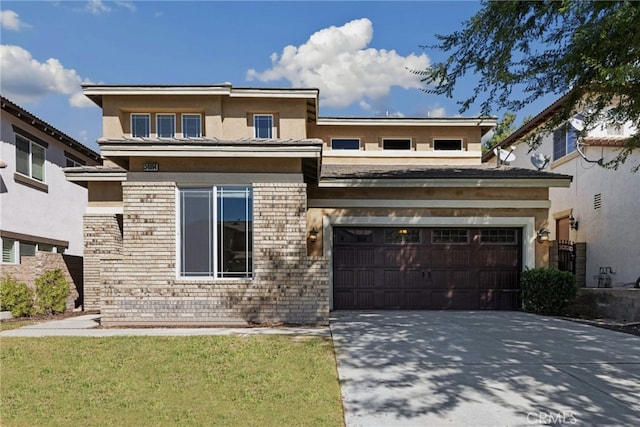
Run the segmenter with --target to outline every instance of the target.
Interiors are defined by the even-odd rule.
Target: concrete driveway
[[[582,324],[517,312],[449,312],[429,311],[341,312],[332,312],[331,330],[336,348],[339,374],[347,427],[362,426],[524,426],[540,425],[640,426],[640,338]]]

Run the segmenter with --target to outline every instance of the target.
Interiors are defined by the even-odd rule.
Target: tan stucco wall
[[[141,95],[121,96],[105,95],[103,99],[103,137],[108,138],[119,138],[130,134],[130,113],[151,113],[151,137],[156,133],[156,113],[176,113],[176,134],[182,133],[180,113],[202,114],[203,136],[211,138],[232,139],[249,138],[253,137],[253,113],[274,114],[274,124],[276,128],[276,138],[306,138],[306,99],[260,98],[239,98],[217,95],[208,96],[204,95]]]
[[[413,150],[432,150],[432,143],[433,139],[445,138],[450,139],[463,139],[464,147],[467,151],[480,150],[480,127],[456,127],[450,126],[426,127],[408,126],[404,127],[396,126],[343,126],[310,124],[308,130],[309,138],[322,138],[325,142],[325,148],[329,148],[331,138],[360,138],[361,144],[367,150],[382,150],[382,138],[411,138]]]
[[[227,158],[157,158],[153,157],[137,158],[130,158],[130,172],[140,172],[144,170],[144,163],[158,163],[160,172],[213,172],[244,173],[302,173],[301,159],[291,158],[235,158],[231,159]]]

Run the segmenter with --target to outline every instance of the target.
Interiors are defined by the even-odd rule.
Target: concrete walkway
[[[521,426],[543,425],[640,426],[640,337],[557,319],[516,312],[336,312],[332,313],[331,328],[336,350],[347,427],[368,426]]]
[[[253,327],[249,328],[124,328],[98,329],[100,315],[94,314],[73,317],[26,326],[17,329],[0,332],[0,337],[34,337],[57,336],[103,337],[120,336],[174,336],[237,335],[283,335],[306,336],[330,336],[329,328],[325,327],[313,328],[292,327],[270,328]]]

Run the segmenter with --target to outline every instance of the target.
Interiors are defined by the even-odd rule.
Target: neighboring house
[[[536,243],[537,233],[548,217],[548,187],[570,185],[571,177],[525,169],[487,167],[481,164],[481,137],[496,124],[495,118],[319,118],[317,89],[237,88],[229,84],[205,86],[140,86],[84,85],[84,93],[103,109],[103,137],[98,140],[105,166],[68,169],[67,179],[88,184],[89,203],[85,217],[85,309],[100,309],[102,325],[297,323],[326,323],[331,309],[519,309],[519,275],[524,268],[545,265],[546,243]]]
[[[0,180],[0,238],[2,245],[2,261],[0,265],[0,274],[11,274],[29,282],[47,267],[47,262],[31,262],[29,267],[20,266],[40,253],[56,253],[79,257],[83,255],[83,217],[87,204],[87,189],[66,180],[63,168],[81,165],[92,166],[101,163],[100,155],[4,97],[1,98]],[[48,257],[52,265],[58,265],[57,257]],[[82,269],[80,259],[78,267]]]
[[[619,286],[633,284],[640,276],[640,230],[638,219],[640,208],[640,173],[631,172],[640,164],[640,152],[634,151],[617,170],[606,169],[596,164],[601,159],[605,162],[613,159],[624,143],[626,138],[636,130],[626,123],[615,126],[603,124],[588,132],[584,138],[578,139],[574,126],[580,127],[579,121],[572,120],[552,133],[544,136],[541,145],[531,153],[529,145],[521,142],[529,133],[547,120],[565,102],[563,96],[500,143],[507,152],[513,145],[516,159],[508,163],[512,166],[536,169],[531,162],[531,156],[536,154],[549,160],[546,171],[574,176],[570,188],[551,188],[549,195],[551,202],[548,224],[552,240],[586,243],[586,258],[585,285],[589,287]],[[483,161],[493,163],[497,161],[494,152],[490,151],[483,156]]]

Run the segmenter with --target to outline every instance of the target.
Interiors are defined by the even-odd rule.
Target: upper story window
[[[175,137],[175,114],[156,114],[157,130],[157,136],[160,138],[171,138]]]
[[[360,146],[360,140],[356,138],[331,138],[331,150],[359,150]]]
[[[454,151],[461,151],[463,146],[461,139],[433,139],[433,150]]]
[[[150,114],[131,114],[131,133],[132,137],[139,137],[148,138],[150,134]]]
[[[16,135],[16,171],[33,179],[44,182],[45,180],[45,157],[46,148],[19,135]]]
[[[568,124],[566,124],[556,129],[553,134],[553,159],[556,160],[573,152],[576,151],[577,145],[577,135],[573,127]]]
[[[411,139],[382,139],[383,150],[411,150]]]
[[[253,116],[254,128],[254,138],[273,138],[273,131],[274,119],[273,115],[269,114],[256,114]]]
[[[201,114],[182,114],[182,131],[183,137],[188,138],[200,138],[202,134],[201,127]]]

